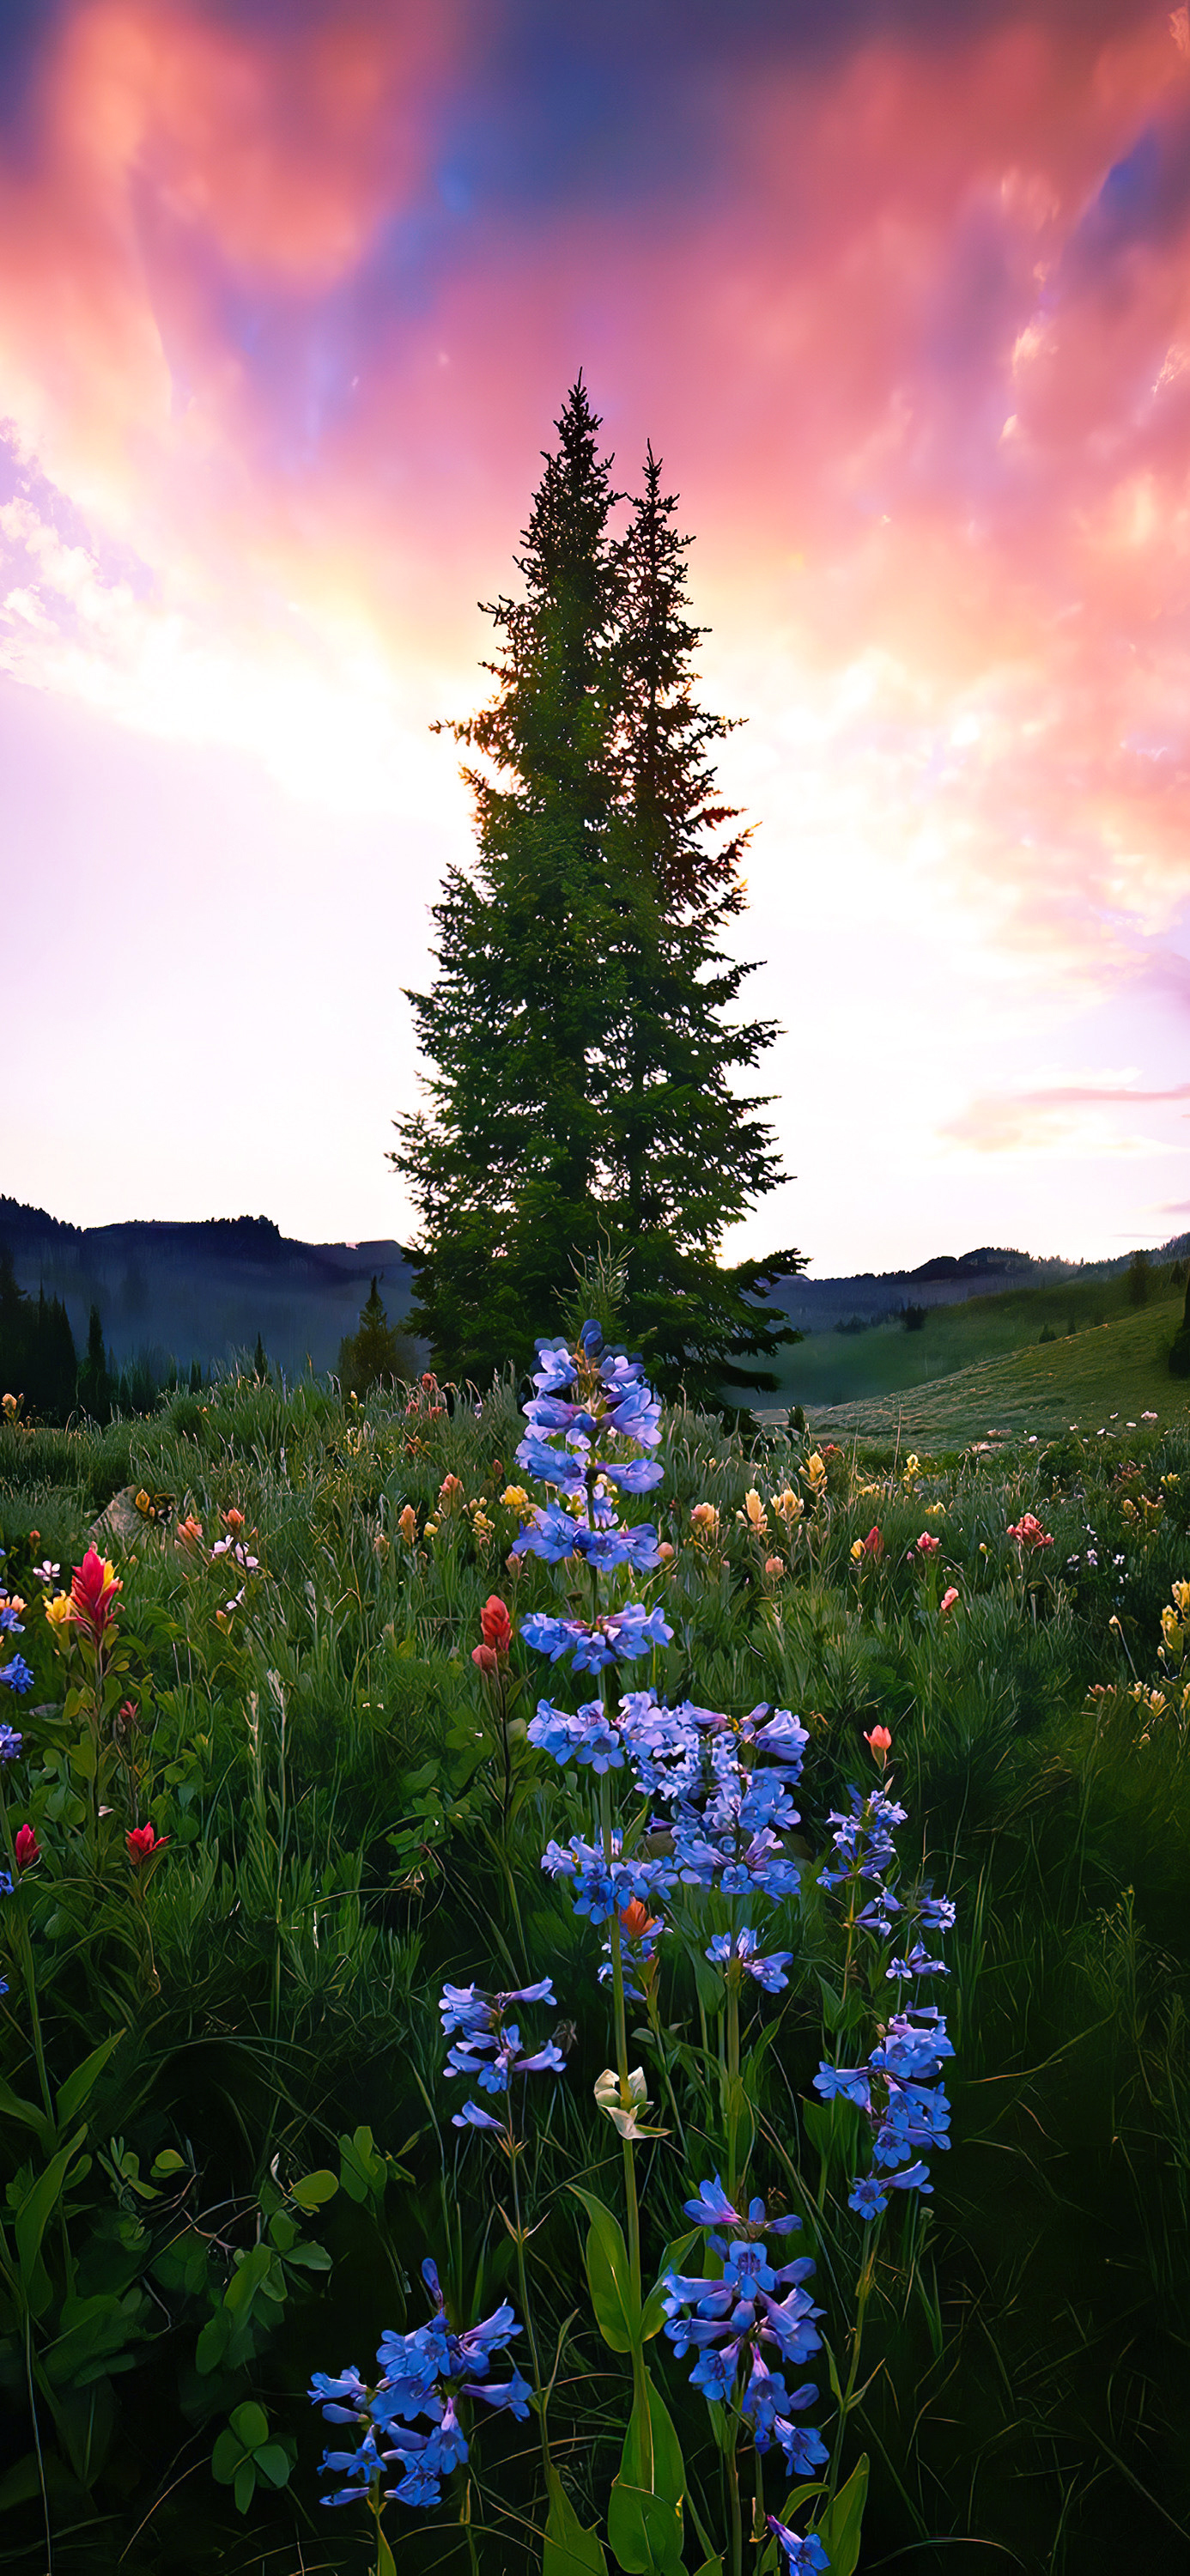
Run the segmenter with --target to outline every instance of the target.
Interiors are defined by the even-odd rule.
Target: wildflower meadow
[[[658,1399],[641,1365],[593,1325],[540,1343],[529,1379],[339,1391],[236,1376],[100,1430],[0,1425],[3,2139],[0,2312],[5,2434],[0,2564],[50,2570],[515,2571],[555,2576],[750,2576],[902,2569],[1171,2570],[1185,2566],[1190,2045],[1190,1436],[1157,1418],[933,1456],[742,1430]]]

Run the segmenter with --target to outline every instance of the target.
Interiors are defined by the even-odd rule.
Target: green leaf
[[[289,2456],[279,2443],[266,2443],[255,2451],[255,2464],[259,2473],[275,2488],[280,2488],[287,2484],[292,2466]]]
[[[154,2178],[163,2178],[169,2175],[188,2170],[186,2161],[176,2150],[167,2148],[159,2153],[152,2164],[151,2173]]]
[[[250,2249],[235,2269],[224,2293],[223,2306],[232,2315],[250,2308],[256,2292],[275,2259],[267,2243],[260,2242]]]
[[[97,1765],[97,1757],[94,1739],[88,1732],[77,1739],[71,1751],[71,1770],[74,1775],[88,1781],[95,1780]]]
[[[291,2197],[304,2212],[310,2212],[330,2201],[340,2187],[334,2174],[327,2169],[319,2169],[306,2175],[291,2185]]]
[[[542,2576],[607,2576],[606,2557],[597,2533],[581,2525],[555,2470],[549,2472],[550,2500],[543,2554]]]
[[[233,2491],[237,2509],[242,2515],[247,2513],[251,2505],[255,2491],[256,2475],[254,2462],[250,2459],[243,2461],[235,2476]]]
[[[723,2576],[723,2560],[721,2556],[705,2559],[702,2565],[696,2572],[696,2576]]]
[[[376,2576],[397,2576],[396,2563],[386,2537],[378,2523],[375,2532],[377,2549],[376,2568]]]
[[[657,2282],[646,2296],[642,2312],[641,2339],[646,2342],[659,2332],[664,2321],[663,2286],[666,2273],[671,2269],[681,2271],[701,2232],[697,2229],[693,2229],[667,2244],[660,2263]]]
[[[843,2488],[839,2490],[827,2512],[813,2527],[830,2562],[830,2576],[853,2576],[860,2552],[863,2520],[868,2488],[869,2462],[866,2453],[861,2458]]]
[[[586,2209],[591,2222],[585,2250],[586,2266],[594,2314],[604,2340],[615,2351],[628,2354],[638,2347],[641,2337],[641,2312],[634,2297],[628,2253],[620,2223],[597,2197],[576,2185],[569,2186]]]
[[[351,2136],[341,2135],[338,2141],[341,2159],[340,2186],[355,2203],[362,2204],[371,2196],[378,2196],[384,2189],[388,2176],[388,2160],[376,2150],[370,2127],[360,2126]]]
[[[243,2461],[243,2448],[229,2428],[224,2427],[217,2436],[213,2447],[211,2464],[213,2477],[222,2485],[230,2485]]]
[[[245,2452],[252,2452],[268,2438],[268,2418],[264,2409],[255,2401],[249,2400],[240,2404],[231,2412],[230,2423]]]
[[[627,2576],[679,2576],[683,2566],[681,2516],[675,2508],[654,2493],[628,2484],[619,2475],[613,2483],[608,2508],[608,2537],[618,2564]]]
[[[49,2279],[39,2259],[42,2240],[47,2223],[61,2197],[67,2171],[85,2136],[85,2129],[80,2129],[54,2156],[30,2189],[15,2215],[14,2232],[22,2281],[30,2311],[35,2316],[43,2315],[52,2295]]]
[[[684,2461],[676,2432],[664,2401],[646,2370],[639,2385],[625,2439],[620,2471],[612,2487],[608,2513],[608,2536],[614,2553],[626,2576],[666,2576],[682,2566],[682,2505],[685,2489]]]
[[[221,2310],[202,2327],[197,2339],[195,2355],[195,2367],[200,2375],[208,2375],[220,2366],[230,2338],[231,2322],[225,2310]]]
[[[17,2095],[6,2082],[0,2079],[0,2111],[10,2118],[15,2119],[32,2129],[47,2152],[52,2148],[55,2135],[54,2122],[42,2108]]]
[[[59,2127],[64,2128],[75,2118],[89,2097],[100,2075],[124,2034],[122,2028],[100,2044],[69,2076],[58,2092],[56,2108]]]

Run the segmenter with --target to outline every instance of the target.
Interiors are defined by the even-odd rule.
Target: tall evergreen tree
[[[722,954],[719,933],[743,902],[737,864],[746,835],[709,839],[737,819],[717,798],[711,752],[729,727],[695,705],[690,664],[700,633],[688,620],[683,540],[651,454],[626,538],[608,526],[617,498],[581,377],[568,397],[517,560],[526,596],[488,607],[500,638],[494,702],[453,734],[488,764],[463,771],[475,800],[478,852],[472,871],[452,870],[436,913],[438,977],[430,994],[410,995],[428,1075],[429,1112],[402,1120],[394,1162],[410,1183],[423,1228],[411,1325],[429,1338],[439,1370],[483,1377],[560,1322],[579,1270],[605,1253],[625,1270],[624,1332],[643,1341],[666,1383],[682,1375],[702,1392],[742,1378],[731,1358],[771,1351],[781,1331],[747,1297],[762,1275],[757,1265],[721,1272],[714,1259],[722,1229],[780,1176],[760,1100],[739,1100],[730,1077],[753,1064],[774,1033],[767,1023],[725,1024],[746,972]],[[800,1265],[788,1254],[766,1266],[766,1275]]]
[[[607,522],[616,499],[581,376],[568,397],[516,561],[526,596],[487,604],[499,638],[494,702],[451,732],[490,766],[463,770],[475,803],[478,855],[471,873],[452,869],[434,914],[439,974],[430,994],[410,994],[422,1053],[434,1069],[426,1082],[431,1113],[400,1121],[401,1147],[392,1159],[410,1182],[423,1227],[412,1327],[429,1338],[437,1365],[485,1378],[553,1319],[575,1255],[593,1251],[601,1135],[590,1075],[610,1028],[608,968],[613,944],[606,887],[608,834],[616,790],[613,647],[620,580]]]

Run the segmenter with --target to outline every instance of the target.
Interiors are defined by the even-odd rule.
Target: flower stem
[[[860,2277],[857,2285],[855,2322],[852,2331],[848,2377],[840,2399],[838,2420],[827,2484],[827,2504],[833,2503],[840,2475],[847,2424],[858,2376],[866,2308],[873,2284],[873,2221],[865,2221]]]

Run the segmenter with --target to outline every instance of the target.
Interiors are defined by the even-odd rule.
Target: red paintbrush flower
[[[139,1869],[145,1861],[167,1846],[171,1838],[167,1836],[157,1836],[151,1822],[127,1831],[126,1841],[130,1862],[134,1869]]]
[[[109,1560],[102,1560],[92,1545],[87,1551],[81,1565],[74,1569],[71,1587],[71,1623],[98,1647],[116,1614],[116,1597],[123,1588]]]
[[[34,1830],[27,1823],[18,1829],[14,1842],[14,1857],[18,1872],[23,1872],[39,1860],[42,1855]]]
[[[508,1654],[512,1640],[512,1626],[509,1612],[501,1597],[492,1595],[482,1607],[480,1615],[481,1631],[484,1643],[502,1657]]]

